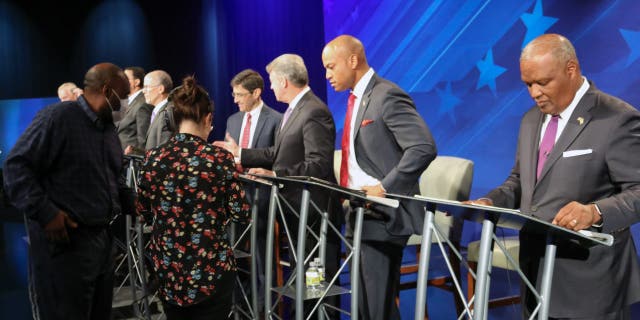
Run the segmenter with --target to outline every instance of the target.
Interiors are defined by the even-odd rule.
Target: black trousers
[[[68,230],[70,241],[66,243],[53,243],[47,240],[43,230],[38,223],[30,220],[26,222],[29,241],[29,290],[35,319],[86,320],[107,320],[111,318],[113,291],[113,260],[112,249],[113,237],[108,226],[100,227],[92,227],[80,226],[76,229]]]
[[[226,319],[229,315],[232,306],[233,286],[235,279],[235,275],[229,276],[220,282],[225,282],[224,284],[220,283],[216,293],[208,299],[196,304],[189,306],[178,306],[167,302],[163,300],[163,307],[167,320],[203,320]]]

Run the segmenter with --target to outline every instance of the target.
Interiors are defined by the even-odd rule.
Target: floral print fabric
[[[199,302],[216,293],[216,284],[224,277],[234,276],[236,268],[233,252],[228,239],[227,230],[231,219],[240,222],[248,221],[250,207],[246,199],[242,185],[238,180],[232,153],[209,144],[205,140],[189,134],[179,133],[172,137],[167,143],[149,151],[140,170],[137,208],[153,230],[149,249],[160,284],[159,293],[166,301],[182,306],[188,306]]]

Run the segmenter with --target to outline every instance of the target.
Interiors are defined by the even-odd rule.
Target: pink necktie
[[[341,156],[340,179],[340,185],[347,188],[349,176],[348,167],[348,161],[350,149],[351,120],[353,112],[356,95],[350,94],[348,101],[347,109],[344,122],[343,128],[343,132],[341,144],[341,150],[342,148]]]
[[[552,150],[554,146],[557,132],[559,115],[554,115],[551,119],[547,126],[541,143],[539,147],[537,169],[537,178],[539,178],[542,171],[545,163]]]
[[[290,115],[292,112],[293,108],[289,107],[288,108],[287,110],[286,110],[281,123],[281,129],[283,128]]]
[[[251,126],[251,114],[247,112],[247,118],[241,139],[241,145],[240,143],[241,148],[247,148],[249,147],[249,143]]]

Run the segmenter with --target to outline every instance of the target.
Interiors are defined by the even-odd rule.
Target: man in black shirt
[[[4,165],[4,182],[7,195],[12,204],[24,212],[29,239],[30,271],[30,292],[35,319],[110,319],[113,287],[113,276],[112,237],[109,224],[113,216],[131,208],[132,202],[125,200],[121,178],[123,163],[121,146],[113,124],[112,111],[120,109],[120,100],[127,97],[129,87],[126,76],[120,68],[110,63],[100,63],[91,68],[84,77],[84,95],[77,100],[58,103],[47,107],[38,113],[9,154]]]

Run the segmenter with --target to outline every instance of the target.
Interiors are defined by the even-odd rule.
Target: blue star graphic
[[[477,84],[476,89],[478,89],[486,85],[490,88],[495,97],[496,93],[496,86],[495,79],[507,70],[507,69],[500,66],[494,64],[492,50],[490,48],[484,60],[481,60],[476,63],[476,66],[480,72],[480,76]]]
[[[448,82],[444,90],[436,88],[436,92],[441,100],[439,111],[438,109],[438,115],[441,115],[442,113],[446,113],[455,125],[455,118],[452,110],[463,101],[454,95],[453,95],[450,82]]]
[[[634,31],[630,30],[620,29],[619,31],[625,40],[630,49],[630,52],[626,65],[627,67],[637,60],[640,56],[640,31]]]
[[[545,16],[543,15],[542,0],[537,0],[534,9],[532,13],[526,13],[522,14],[520,18],[526,26],[527,30],[522,46],[523,47],[535,38],[545,33],[551,26],[557,22],[557,18]]]

